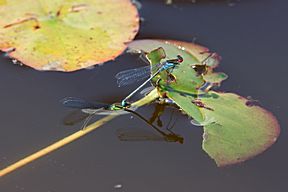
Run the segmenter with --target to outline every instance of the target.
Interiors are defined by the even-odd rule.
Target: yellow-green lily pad
[[[210,157],[214,159],[218,166],[224,166],[241,162],[251,158],[262,152],[272,145],[277,139],[280,132],[280,128],[276,118],[268,111],[256,105],[251,105],[249,100],[233,93],[221,93],[211,92],[216,95],[217,93],[218,97],[202,97],[201,101],[214,110],[207,110],[203,109],[201,110],[207,118],[213,119],[213,123],[204,126],[203,145],[203,149],[208,153]]]
[[[259,154],[271,146],[278,138],[280,131],[279,125],[274,115],[262,108],[253,104],[250,100],[232,93],[219,93],[208,89],[207,92],[199,90],[197,86],[191,84],[192,81],[200,81],[220,85],[221,82],[227,78],[226,74],[219,72],[212,72],[219,64],[219,56],[208,58],[211,60],[206,63],[208,68],[207,73],[202,75],[201,77],[193,75],[193,70],[186,73],[178,73],[176,71],[187,70],[188,63],[197,64],[207,58],[208,50],[201,46],[184,42],[175,41],[151,40],[143,40],[134,42],[129,46],[131,50],[138,51],[142,50],[149,52],[147,56],[152,66],[158,63],[164,59],[169,59],[173,58],[178,54],[184,57],[185,63],[173,71],[173,75],[175,75],[178,83],[173,85],[159,84],[157,86],[158,90],[162,97],[168,97],[173,100],[180,108],[184,112],[189,116],[193,118],[193,124],[204,127],[203,142],[203,150],[212,158],[213,158],[218,166],[224,166],[242,162]],[[158,78],[166,78],[164,73],[160,73]],[[165,52],[166,58],[163,57],[163,49]]]
[[[24,64],[39,70],[72,71],[92,66],[113,59],[123,52],[127,46],[126,44],[132,40],[138,31],[139,25],[139,18],[137,10],[130,0],[53,0],[49,1],[39,0],[8,0],[0,2],[0,49],[8,54],[11,58],[15,58]]]
[[[206,74],[210,83],[214,83],[219,82],[219,86],[221,81],[228,77],[223,78],[224,73],[214,73],[213,69],[218,66],[220,58],[216,53],[209,57],[207,56],[211,55],[208,48],[196,44],[172,40],[157,40],[159,39],[152,40],[148,39],[146,40],[136,40],[129,44],[129,52],[139,53],[144,51],[148,53],[146,56],[153,67],[155,65],[168,59],[172,59],[179,55],[183,56],[183,62],[173,70],[173,74],[176,78],[176,82],[167,82],[167,73],[164,71],[160,73],[154,78],[154,82],[160,79],[162,80],[158,84],[158,90],[162,95],[166,95],[170,98],[186,113],[193,118],[198,125],[204,125],[210,122],[210,119],[206,118],[197,105],[197,103],[192,103],[200,95],[206,94],[200,88],[205,84],[205,77]],[[202,64],[201,62],[208,58],[206,64],[208,67],[208,73],[200,76],[196,73],[192,66],[196,64]],[[152,71],[153,74],[156,71]]]

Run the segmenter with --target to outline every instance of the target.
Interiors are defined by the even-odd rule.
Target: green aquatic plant
[[[153,40],[139,40],[129,44],[129,52],[138,53],[147,52],[146,56],[150,62],[151,67],[152,83],[155,88],[143,98],[126,106],[110,104],[108,110],[113,112],[113,113],[70,135],[32,154],[1,170],[0,171],[0,177],[1,177],[55,150],[68,144],[98,128],[107,122],[122,114],[121,111],[130,111],[137,108],[157,100],[165,103],[166,99],[171,100],[185,113],[192,118],[192,124],[203,127],[204,128],[202,149],[212,158],[213,158],[218,166],[224,166],[242,162],[259,154],[268,148],[277,140],[280,130],[279,124],[273,114],[262,108],[253,104],[253,101],[233,93],[216,92],[212,88],[219,87],[222,81],[228,77],[225,73],[214,72],[214,69],[218,66],[220,58],[216,53],[210,53],[208,49],[204,47],[190,43],[177,41]],[[154,75],[156,68],[154,66],[168,59],[172,59],[179,54],[183,60],[180,64],[171,71],[164,70]],[[183,138],[176,135],[162,134],[167,140],[172,141],[183,142]],[[92,111],[86,110],[87,114]]]
[[[143,51],[148,52],[147,57],[150,61],[152,66],[162,61],[162,54],[158,47],[162,47],[165,51],[168,59],[174,57],[179,54],[185,59],[178,67],[173,70],[173,75],[175,79],[171,81],[168,75],[163,72],[152,79],[155,86],[158,91],[159,97],[172,99],[180,109],[192,118],[192,124],[204,127],[203,140],[203,149],[210,157],[214,159],[218,166],[224,166],[242,162],[264,151],[276,141],[280,131],[279,125],[275,117],[268,111],[260,107],[255,105],[248,99],[233,93],[218,92],[211,90],[214,86],[219,87],[222,81],[228,77],[225,73],[213,72],[218,65],[220,60],[218,55],[214,53],[210,53],[208,49],[191,43],[175,41],[153,40],[139,40],[131,43],[129,47],[131,52],[139,52]]]

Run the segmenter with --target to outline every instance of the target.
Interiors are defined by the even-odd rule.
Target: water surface
[[[230,77],[222,85],[221,90],[233,92],[259,100],[261,105],[275,114],[280,123],[282,131],[278,141],[269,150],[253,159],[241,164],[223,168],[217,168],[214,162],[201,150],[202,129],[191,125],[188,119],[178,112],[173,115],[178,120],[174,130],[185,138],[184,144],[161,142],[122,142],[117,139],[117,130],[121,128],[131,128],[152,129],[140,120],[129,115],[121,116],[89,135],[1,179],[0,190],[4,192],[32,191],[61,192],[95,191],[108,192],[112,191],[139,192],[189,192],[193,191],[254,192],[287,191],[288,165],[287,144],[287,120],[288,108],[286,99],[288,95],[286,87],[288,67],[287,62],[287,40],[288,28],[286,24],[288,16],[286,0],[257,0],[227,1],[200,1],[196,4],[180,1],[170,6],[165,5],[163,1],[147,0],[142,2],[141,16],[145,19],[137,38],[162,38],[192,41],[202,44],[219,53],[223,59],[219,70],[226,72]],[[0,164],[2,168],[35,151],[79,129],[82,125],[67,126],[63,125],[63,120],[71,111],[64,108],[59,102],[65,96],[75,96],[87,99],[111,102],[118,101],[136,87],[118,88],[113,76],[121,70],[144,65],[133,56],[123,55],[115,60],[91,70],[84,70],[68,74],[56,72],[39,72],[32,69],[15,65],[7,58],[0,57],[0,104],[1,126],[0,147]],[[154,107],[153,105],[140,109],[143,116],[150,117]],[[168,122],[172,109],[168,109],[162,118],[162,122]],[[115,189],[114,185],[122,185],[122,189]]]

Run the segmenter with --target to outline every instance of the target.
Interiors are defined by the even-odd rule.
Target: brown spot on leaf
[[[42,28],[38,25],[35,25],[34,28],[36,30]]]

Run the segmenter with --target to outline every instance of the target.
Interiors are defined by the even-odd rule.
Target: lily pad
[[[148,52],[147,57],[151,63],[152,67],[165,59],[172,59],[179,55],[183,56],[183,63],[173,70],[173,74],[176,78],[176,82],[169,82],[167,74],[165,71],[162,72],[153,79],[155,83],[160,78],[161,80],[157,87],[160,94],[167,96],[173,100],[184,112],[194,119],[194,124],[201,125],[205,125],[210,122],[210,119],[205,117],[205,114],[201,113],[201,111],[194,101],[199,95],[207,94],[200,89],[205,84],[205,75],[198,75],[192,67],[193,65],[197,64],[206,59],[209,64],[209,69],[207,79],[214,83],[218,82],[219,83],[228,77],[223,78],[224,73],[214,73],[213,69],[218,66],[220,57],[216,54],[215,54],[207,59],[210,54],[208,49],[202,46],[173,40],[136,40],[129,44],[129,52],[135,53]],[[164,50],[165,54],[162,54]],[[162,56],[166,55],[166,58]],[[153,74],[156,71],[152,71]]]
[[[8,0],[0,2],[0,49],[8,54],[11,58],[15,58],[24,64],[39,70],[72,71],[92,66],[113,59],[123,52],[126,48],[126,44],[132,40],[138,31],[139,25],[139,18],[137,10],[130,0],[58,0],[48,1],[40,0],[36,1],[30,0]]]
[[[159,92],[162,97],[166,96],[173,100],[180,108],[184,112],[188,115],[193,118],[193,124],[204,126],[203,143],[203,150],[212,158],[213,158],[218,166],[224,166],[242,162],[255,156],[266,150],[269,147],[277,140],[280,130],[279,125],[275,117],[268,111],[258,106],[254,106],[252,101],[232,93],[219,93],[208,89],[206,92],[199,90],[197,86],[191,84],[195,79],[214,84],[219,86],[221,82],[227,78],[226,74],[218,72],[213,72],[214,68],[218,66],[220,57],[213,55],[207,63],[208,69],[207,73],[201,77],[193,75],[187,75],[180,70],[187,70],[188,63],[193,64],[206,59],[208,49],[194,44],[189,45],[187,42],[155,40],[140,40],[132,43],[129,48],[135,51],[143,50],[148,52],[151,51],[147,56],[149,58],[152,65],[158,63],[163,60],[162,51],[158,47],[164,48],[167,58],[171,59],[178,54],[183,55],[185,63],[180,65],[173,73],[177,79],[177,83],[173,86],[165,84],[161,84],[157,86]],[[165,78],[165,74],[161,73],[158,78]],[[193,70],[187,72],[193,74]],[[176,74],[177,70],[182,72]],[[190,82],[190,87],[186,85]],[[180,87],[184,85],[185,89]]]
[[[275,117],[268,111],[258,106],[251,105],[249,100],[233,93],[220,93],[212,92],[209,94],[216,94],[218,97],[202,97],[201,101],[214,110],[207,110],[201,109],[202,113],[204,113],[207,118],[213,119],[213,123],[204,126],[203,145],[203,149],[208,153],[211,158],[213,158],[218,166],[224,166],[241,162],[251,158],[267,149],[269,147],[276,141],[280,132],[280,127]]]

